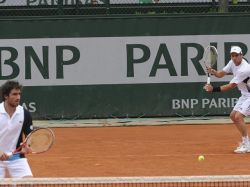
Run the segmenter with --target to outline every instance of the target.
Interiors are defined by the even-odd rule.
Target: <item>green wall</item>
[[[34,86],[25,86],[23,94],[23,101],[32,114],[35,119],[76,118],[114,117],[161,116],[184,116],[223,115],[227,114],[231,111],[233,103],[226,99],[236,98],[240,95],[237,90],[231,91],[227,93],[219,93],[211,94],[205,93],[202,89],[204,82],[202,79],[194,82],[187,83],[146,83],[134,84],[74,85],[73,81],[71,85],[49,86],[40,85]],[[0,19],[0,39],[18,39],[49,38],[110,37],[129,37],[152,36],[212,35],[217,35],[232,34],[237,36],[239,34],[250,34],[250,15],[241,15],[236,15],[179,16],[142,16],[120,17],[40,17],[23,18]],[[180,108],[173,108],[173,99],[179,99],[183,106]],[[210,104],[204,104],[202,99],[210,99]],[[199,102],[192,106],[190,101]],[[247,48],[248,42],[249,38],[245,38]],[[217,82],[218,86],[225,82]],[[217,98],[221,98],[219,102]],[[215,103],[211,103],[214,99]]]

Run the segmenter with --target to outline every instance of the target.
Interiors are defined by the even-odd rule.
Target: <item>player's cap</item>
[[[232,46],[230,52],[230,53],[234,53],[241,54],[242,52],[241,48],[237,46]]]

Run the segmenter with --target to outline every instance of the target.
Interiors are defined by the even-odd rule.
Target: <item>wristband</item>
[[[221,92],[221,87],[213,87],[212,93],[213,92]]]

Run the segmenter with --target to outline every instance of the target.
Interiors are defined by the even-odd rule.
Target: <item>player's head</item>
[[[1,87],[2,100],[4,101],[9,100],[14,103],[11,104],[17,105],[19,104],[21,92],[23,87],[19,82],[10,80],[6,82],[1,86]]]
[[[242,54],[242,49],[240,47],[236,46],[232,46],[230,52],[230,54],[234,53],[238,54]]]
[[[230,54],[231,58],[236,65],[239,65],[241,63],[242,59],[242,49],[240,47],[236,46],[232,46],[230,52]]]

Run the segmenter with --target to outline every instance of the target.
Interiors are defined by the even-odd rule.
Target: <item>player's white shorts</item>
[[[28,176],[33,176],[31,171],[30,167],[26,158],[22,158],[11,161],[0,161],[0,178],[4,178],[5,176],[5,171],[7,170],[10,176],[10,177],[15,178],[22,178]]]
[[[250,114],[250,97],[245,96],[241,96],[237,102],[233,109],[234,111],[238,111],[239,112],[245,116],[249,116]]]

